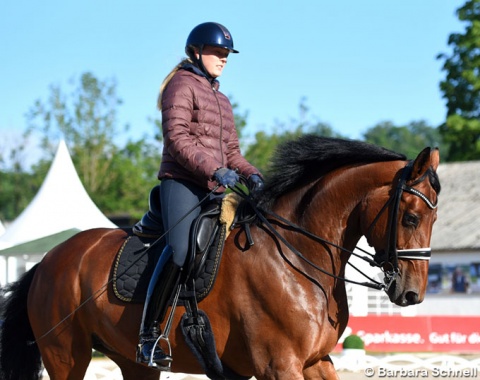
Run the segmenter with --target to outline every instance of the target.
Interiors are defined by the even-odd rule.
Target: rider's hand
[[[264,186],[264,182],[260,175],[256,174],[252,174],[248,179],[248,181],[251,193],[254,198],[263,190]]]
[[[223,186],[226,187],[234,187],[239,180],[239,178],[238,174],[234,171],[230,169],[226,168],[221,168],[217,170],[216,170],[213,176],[213,178],[218,184]]]

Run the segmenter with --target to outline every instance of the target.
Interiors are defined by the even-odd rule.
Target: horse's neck
[[[359,205],[364,200],[368,193],[378,186],[379,180],[372,172],[372,164],[363,166],[341,169],[324,177],[319,180],[285,196],[277,205],[277,212],[289,220],[293,221],[307,231],[335,244],[350,250],[354,248],[362,234],[360,227],[360,214]],[[317,250],[316,244],[312,244],[312,251]]]

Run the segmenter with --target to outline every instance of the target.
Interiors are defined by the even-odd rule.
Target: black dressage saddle
[[[138,223],[128,230],[128,236],[118,253],[113,267],[114,285],[114,292],[119,299],[126,302],[132,302],[143,303],[150,278],[152,274],[159,256],[165,245],[165,233],[161,215],[161,208],[158,185],[151,190],[149,201],[149,209]],[[226,226],[220,222],[221,202],[213,202],[205,205],[200,214],[191,226],[189,252],[183,273],[183,281],[192,284],[191,289],[180,297],[193,296],[189,292],[195,292],[198,301],[206,297],[212,288],[216,278],[221,259],[226,233]]]

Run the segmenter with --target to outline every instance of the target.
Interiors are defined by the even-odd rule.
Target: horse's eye
[[[409,213],[405,213],[403,217],[403,222],[404,226],[408,226],[417,227],[419,223],[419,217],[413,214]]]

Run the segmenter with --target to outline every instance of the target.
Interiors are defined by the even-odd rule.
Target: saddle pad
[[[127,302],[144,303],[149,282],[159,256],[162,251],[165,244],[162,240],[156,243],[157,238],[139,236],[131,234],[126,240],[120,249],[114,262],[113,277],[113,286],[115,295],[122,301]]]
[[[156,238],[140,236],[131,233],[117,254],[117,257],[114,263],[113,274],[113,284],[114,294],[122,301],[136,303],[144,303],[150,279],[155,267],[157,260],[165,245],[164,240],[158,242],[151,246],[149,245],[156,242]],[[219,267],[224,246],[226,231],[225,225],[221,225],[220,231],[219,231],[205,261],[205,265],[199,270],[195,280],[195,291],[198,302],[205,298],[213,287]],[[180,298],[191,298],[191,294],[187,292],[180,294]]]

